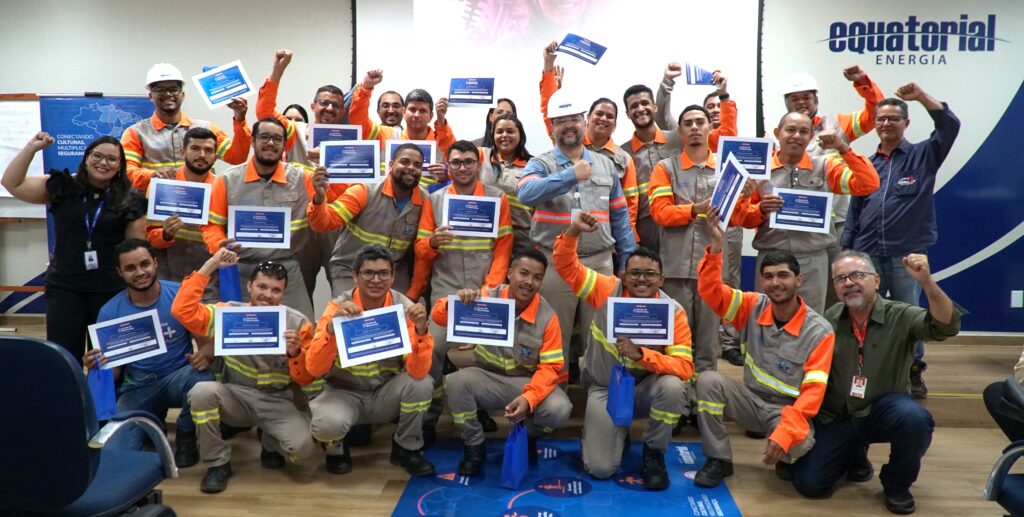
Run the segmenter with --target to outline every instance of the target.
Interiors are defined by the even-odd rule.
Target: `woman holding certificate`
[[[80,358],[84,355],[86,328],[95,321],[100,308],[113,296],[125,287],[117,272],[114,248],[127,237],[145,238],[146,208],[142,199],[131,191],[123,148],[117,139],[105,136],[96,139],[86,147],[77,172],[72,175],[67,169],[35,177],[26,177],[29,166],[36,154],[53,143],[54,139],[43,131],[33,137],[8,165],[1,183],[15,198],[27,203],[48,204],[55,228],[55,243],[45,278],[46,320],[47,338],[68,349],[74,357]]]

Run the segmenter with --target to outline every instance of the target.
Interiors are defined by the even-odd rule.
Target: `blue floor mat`
[[[557,517],[584,516],[616,517],[625,516],[740,516],[740,512],[724,483],[712,490],[693,486],[692,477],[705,460],[698,442],[672,442],[665,456],[671,483],[666,491],[650,492],[644,490],[641,478],[642,443],[634,442],[618,473],[610,479],[601,481],[583,473],[579,440],[540,440],[539,445],[539,463],[532,467],[517,490],[510,490],[499,487],[504,439],[487,439],[487,458],[484,475],[475,477],[464,477],[455,472],[462,455],[462,442],[448,438],[424,453],[436,466],[438,473],[431,477],[410,479],[392,516]]]

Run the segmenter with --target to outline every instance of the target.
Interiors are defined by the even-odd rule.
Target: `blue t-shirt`
[[[133,362],[126,365],[128,374],[133,377],[140,377],[147,374],[166,375],[189,363],[185,355],[192,352],[192,335],[171,314],[171,307],[181,285],[176,282],[159,280],[161,288],[158,300],[148,307],[138,307],[130,301],[126,290],[120,292],[112,298],[100,309],[97,321],[102,322],[151,310],[156,309],[167,348],[166,353]]]

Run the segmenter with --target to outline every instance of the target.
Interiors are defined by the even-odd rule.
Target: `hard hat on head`
[[[146,80],[146,87],[156,82],[165,81],[177,81],[181,83],[184,83],[183,77],[180,71],[174,66],[168,63],[159,63],[152,66],[147,73]]]
[[[576,99],[572,98],[572,96],[563,90],[559,90],[552,95],[548,102],[548,118],[553,120],[557,118],[585,113],[588,109]]]
[[[793,93],[805,91],[812,91],[817,92],[818,86],[816,81],[813,76],[805,72],[801,72],[791,75],[786,81],[783,90],[783,94],[786,95]]]

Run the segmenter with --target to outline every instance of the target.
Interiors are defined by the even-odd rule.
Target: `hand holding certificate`
[[[834,194],[830,192],[811,191],[795,189],[775,188],[774,193],[782,198],[784,204],[776,211],[771,213],[769,228],[773,228],[818,233],[831,233],[831,217]]]
[[[286,353],[286,344],[285,333],[286,323],[285,308],[280,306],[272,307],[240,306],[224,306],[215,308],[215,345],[214,352],[216,356],[233,355],[280,355]]]
[[[247,247],[254,248],[277,249],[289,249],[291,233],[291,209],[286,207],[265,207],[229,206],[228,227],[228,237]]]
[[[496,238],[498,234],[498,220],[501,200],[497,198],[478,196],[469,196],[450,194],[446,196],[442,212],[442,225],[450,228],[450,233],[457,236],[474,237]]]
[[[569,32],[555,50],[555,52],[561,52],[575,57],[593,65],[596,65],[608,48],[582,37]]]
[[[206,225],[208,221],[212,184],[152,178],[150,184],[147,218],[154,221],[163,221],[177,214],[183,223]]]
[[[196,75],[192,77],[194,83],[199,92],[201,97],[210,109],[219,108],[229,103],[233,98],[251,96],[256,92],[240,61],[237,60]]]
[[[625,298],[613,297],[608,299],[607,321],[608,339],[613,340],[619,337],[629,338],[633,343],[643,345],[669,345],[674,344],[674,326],[675,302],[669,299],[653,298]]]
[[[466,304],[454,296],[449,296],[448,303],[447,341],[452,342],[507,347],[514,347],[515,299],[482,297]]]
[[[452,78],[450,85],[450,92],[448,97],[450,105],[489,105],[493,103],[494,97],[494,78]]]
[[[321,164],[327,169],[329,182],[333,184],[372,183],[383,179],[380,170],[380,148],[377,141],[352,140],[350,141],[325,141],[320,144],[320,150]]]
[[[720,218],[718,225],[723,232],[727,229],[728,223],[742,192],[743,187],[748,177],[748,173],[738,160],[735,155],[729,155],[722,169],[721,176],[711,196],[711,205],[719,209]]]
[[[88,331],[93,347],[98,348],[107,360],[102,368],[107,369],[161,354],[167,351],[157,311],[154,309],[136,314],[90,325]]]
[[[766,138],[760,138],[721,136],[719,140],[719,145],[716,157],[719,169],[715,172],[720,173],[729,156],[735,156],[739,164],[743,166],[749,177],[757,179],[765,179],[769,178],[771,160],[772,142]]]
[[[340,365],[344,368],[409,354],[412,350],[406,322],[406,313],[403,305],[393,305],[388,307],[362,312],[359,316],[349,317],[337,317],[331,320],[339,352]]]

